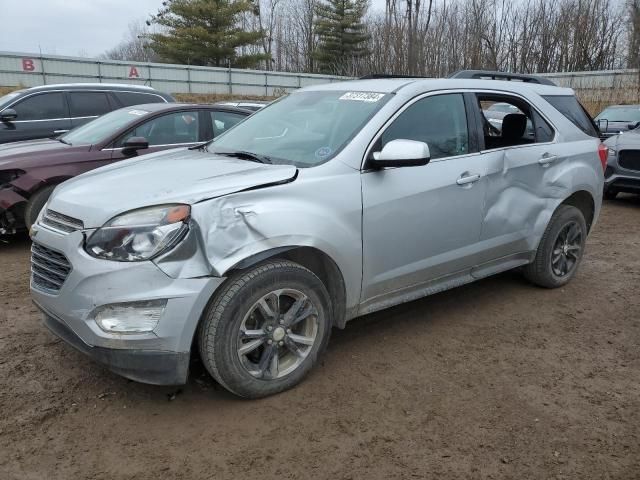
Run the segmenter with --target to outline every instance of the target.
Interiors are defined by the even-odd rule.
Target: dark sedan
[[[31,226],[53,190],[59,183],[85,172],[111,163],[144,154],[166,149],[191,146],[210,140],[230,128],[253,112],[243,109],[213,105],[167,104],[156,103],[124,108],[108,113],[57,138],[12,143],[0,145],[0,234],[10,234]]]

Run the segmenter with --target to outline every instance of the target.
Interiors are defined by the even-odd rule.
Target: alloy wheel
[[[577,222],[573,221],[566,224],[560,231],[554,244],[551,257],[551,264],[553,273],[559,277],[563,277],[571,273],[576,266],[581,254],[583,237],[581,229]]]
[[[238,356],[243,367],[254,377],[265,380],[270,380],[284,377],[297,369],[312,350],[318,335],[318,311],[312,301],[301,291],[293,289],[278,289],[265,294],[250,307],[241,324],[237,347]]]

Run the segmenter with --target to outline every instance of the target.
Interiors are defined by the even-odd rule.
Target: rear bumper
[[[43,310],[44,316],[43,323],[52,333],[70,345],[117,374],[136,381],[158,385],[176,385],[185,383],[188,377],[189,357],[189,352],[173,352],[150,350],[130,350],[99,347],[88,345],[65,324],[60,320],[55,318]],[[41,310],[43,309],[36,303]]]

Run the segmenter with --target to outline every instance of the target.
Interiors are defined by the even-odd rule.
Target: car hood
[[[633,130],[620,134],[614,136],[604,141],[604,144],[616,150],[625,149],[640,149],[640,131]]]
[[[78,146],[68,145],[57,140],[47,139],[34,140],[8,143],[4,144],[0,144],[0,169],[13,168],[28,168],[44,164],[48,164],[51,160],[68,158],[69,154],[88,151],[91,147],[87,145]]]
[[[64,182],[56,189],[49,202],[48,208],[82,220],[86,228],[99,227],[114,216],[127,211],[148,206],[175,203],[193,204],[204,200],[240,191],[290,181],[296,177],[297,168],[290,165],[269,165],[217,155],[199,150],[178,149],[147,155],[94,170]]]

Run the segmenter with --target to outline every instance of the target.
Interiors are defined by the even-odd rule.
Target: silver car
[[[329,340],[331,330],[356,317],[519,267],[534,284],[550,288],[565,285],[575,274],[584,252],[585,241],[600,212],[606,152],[594,127],[570,89],[524,82],[465,79],[399,79],[354,80],[301,89],[266,107],[206,145],[147,155],[96,170],[65,182],[56,189],[33,228],[31,293],[51,331],[114,371],[134,380],[157,384],[184,384],[193,348],[209,372],[221,385],[239,396],[254,398],[276,393],[296,385],[318,361]],[[500,132],[490,129],[481,107],[492,102],[510,103],[520,112],[505,115]],[[535,139],[525,134],[528,121],[534,126]]]

